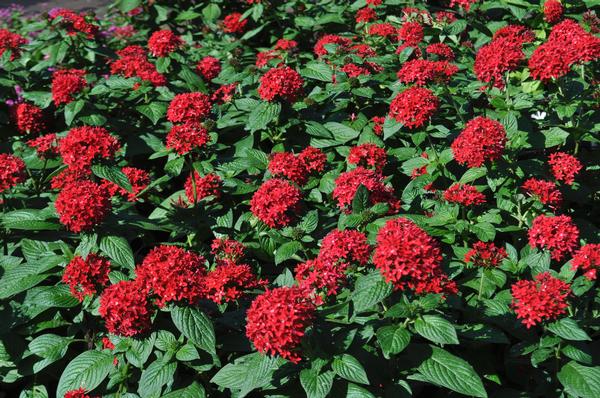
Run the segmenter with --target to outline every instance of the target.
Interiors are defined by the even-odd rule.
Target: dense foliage
[[[596,279],[600,261],[600,74],[599,1],[460,0],[421,2],[394,0],[228,0],[198,1],[119,0],[101,17],[58,8],[34,17],[23,17],[17,8],[0,12],[0,241],[0,389],[12,397],[300,397],[600,397],[599,297]]]

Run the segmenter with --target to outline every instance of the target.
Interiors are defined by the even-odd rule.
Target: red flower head
[[[432,61],[419,59],[415,59],[404,63],[397,76],[400,81],[406,84],[413,83],[419,86],[422,86],[430,82],[441,83],[448,83],[451,77],[458,72],[458,68],[454,65],[446,61]]]
[[[291,102],[293,102],[302,94],[304,81],[300,75],[292,68],[285,66],[286,67],[273,68],[266,72],[260,79],[260,86],[258,89],[258,93],[263,100],[270,101],[277,99],[282,99]]]
[[[351,78],[356,78],[362,75],[371,75],[371,71],[368,68],[351,63],[344,65],[341,69],[341,71],[345,73]]]
[[[120,148],[119,142],[102,127],[84,126],[73,128],[68,132],[67,136],[60,140],[58,149],[64,164],[68,165],[70,169],[86,169],[90,167],[93,161],[100,158],[105,159],[113,158],[115,154]]]
[[[204,295],[204,278],[206,277],[205,258],[199,255],[175,246],[162,245],[152,249],[136,269],[137,279],[143,287],[152,297],[156,297],[156,304],[161,307],[170,302],[176,303],[183,302],[194,306]]]
[[[20,183],[24,182],[26,179],[25,164],[22,159],[13,155],[4,153],[0,153],[0,193],[10,189]]]
[[[146,333],[151,329],[151,318],[154,312],[151,303],[138,280],[133,281],[121,281],[107,288],[102,294],[100,298],[99,314],[104,319],[106,327],[109,333],[122,336],[134,336]]]
[[[474,65],[474,71],[479,81],[493,84],[493,86],[501,89],[505,87],[505,74],[510,71],[515,70],[525,58],[522,48],[522,42],[515,41],[510,37],[500,37],[493,40],[488,44],[480,48],[477,53]]]
[[[382,0],[366,0],[366,4],[373,6],[377,6],[382,4]]]
[[[205,277],[204,281],[206,296],[208,299],[218,304],[235,301],[242,297],[245,291],[259,287],[265,283],[257,279],[250,266],[245,264],[238,264],[230,263],[218,266]]]
[[[568,306],[567,300],[571,292],[570,285],[552,276],[548,271],[537,275],[534,281],[528,280],[521,280],[513,284],[511,288],[513,299],[512,306],[517,316],[528,329],[544,321],[550,321],[556,319],[563,314]]]
[[[578,246],[579,230],[570,217],[565,215],[555,216],[550,216],[540,215],[534,219],[528,234],[530,246],[549,250],[553,259],[560,261],[565,255],[573,252]]]
[[[342,52],[346,52],[352,44],[352,39],[342,37],[337,35],[329,34],[330,35],[325,35],[319,39],[315,45],[314,49],[314,53],[318,56],[323,56],[328,54],[328,50],[325,46],[330,44],[337,45],[338,51]]]
[[[287,181],[280,179],[272,179],[263,183],[254,194],[250,203],[252,213],[259,219],[271,228],[280,228],[289,225],[292,221],[294,213],[299,212],[300,202],[302,196],[300,190]]]
[[[299,156],[295,156],[293,153],[287,152],[278,152],[271,155],[268,167],[269,172],[275,177],[284,177],[294,182],[299,185],[304,185],[307,181],[309,172],[308,171],[305,163]]]
[[[204,148],[210,139],[207,131],[200,123],[194,122],[189,122],[179,125],[174,125],[171,129],[166,138],[166,147],[173,150],[180,155],[184,155],[197,148]]]
[[[297,265],[294,270],[295,278],[298,282],[300,289],[310,292],[318,293],[321,291],[328,295],[334,295],[338,293],[339,288],[345,279],[345,274],[348,264],[343,262],[336,262],[320,257]],[[322,302],[322,297],[316,296],[313,302],[319,306]]]
[[[51,188],[60,190],[71,184],[76,184],[81,181],[90,180],[92,173],[90,168],[80,169],[66,168],[58,174],[53,177],[51,181]]]
[[[241,20],[242,14],[235,12],[237,13],[232,13],[226,16],[223,21],[223,30],[225,33],[229,33],[233,34],[242,33],[248,22],[248,20],[246,19]]]
[[[282,38],[277,41],[274,47],[275,50],[285,51],[289,51],[296,48],[298,44],[295,40],[291,40]]]
[[[457,20],[455,14],[451,12],[444,11],[440,11],[434,14],[437,22],[441,24],[450,24]]]
[[[453,293],[457,290],[454,282],[448,280],[441,268],[442,257],[441,252],[436,241],[428,235],[410,220],[402,218],[389,220],[379,231],[377,237],[377,245],[373,257],[373,263],[387,281],[392,283],[396,290],[414,290],[417,294],[426,293]]]
[[[503,259],[507,258],[507,253],[505,249],[497,246],[491,242],[487,243],[479,241],[474,244],[472,249],[467,252],[464,257],[465,263],[471,263],[477,267],[485,267],[487,268],[496,267],[500,265]]]
[[[561,181],[569,185],[573,185],[575,177],[583,167],[582,163],[575,157],[569,154],[561,152],[550,154],[548,163],[556,180]]]
[[[457,6],[464,9],[469,12],[471,5],[477,3],[478,0],[450,0],[450,7],[454,7]]]
[[[55,134],[47,134],[38,137],[34,139],[27,141],[28,146],[35,149],[39,158],[43,159],[47,159],[54,158],[58,155],[58,140]]]
[[[358,188],[362,185],[369,191],[369,199],[372,204],[381,203],[387,203],[390,207],[390,213],[396,212],[399,209],[400,203],[394,196],[393,189],[384,185],[383,178],[380,174],[373,170],[366,169],[362,167],[358,167],[355,169],[341,174],[335,181],[335,187],[333,191],[333,197],[337,202],[339,208],[348,213],[351,213],[351,204]]]
[[[213,93],[211,97],[211,101],[217,104],[223,104],[231,101],[235,92],[238,83],[232,83],[230,84],[222,85],[215,91]]]
[[[13,120],[14,120],[17,130],[22,134],[39,134],[47,128],[43,111],[37,106],[26,103],[19,103],[10,108],[10,112]]]
[[[170,122],[174,123],[197,122],[201,122],[210,115],[212,104],[209,96],[200,92],[193,92],[191,93],[185,93],[176,95],[171,102],[167,111],[167,118]]]
[[[5,29],[0,29],[0,58],[4,53],[6,51],[11,51],[10,61],[12,61],[20,56],[20,47],[25,44],[27,44],[27,39],[26,39],[18,34],[9,31]]]
[[[83,388],[79,388],[81,389],[73,390],[69,391],[65,393],[64,398],[93,398],[88,395],[87,394],[85,389]]]
[[[57,106],[64,104],[67,104],[73,101],[73,96],[83,90],[87,84],[85,77],[86,72],[84,70],[74,69],[57,70],[53,74],[52,85],[51,90],[54,103]]]
[[[493,40],[500,39],[506,39],[515,44],[520,44],[520,45],[534,41],[535,35],[533,31],[526,27],[521,25],[516,25],[508,25],[501,28],[496,31],[493,36]]]
[[[398,38],[403,44],[397,49],[397,53],[399,53],[403,50],[408,47],[415,47],[423,40],[424,36],[424,32],[423,28],[421,24],[413,21],[414,22],[405,22],[399,30],[398,28]]]
[[[551,24],[554,24],[558,22],[562,19],[564,10],[563,5],[559,1],[555,0],[546,0],[543,5],[544,11],[544,17],[547,22]]]
[[[325,165],[327,160],[325,153],[320,149],[309,146],[304,149],[298,154],[298,158],[304,163],[306,170],[310,173],[316,172],[320,173],[325,169]]]
[[[256,57],[255,66],[259,68],[263,68],[268,65],[268,64],[271,60],[276,59],[281,60],[282,58],[280,54],[275,50],[266,50],[268,51],[263,51],[258,53]]]
[[[333,263],[341,262],[354,262],[364,266],[368,263],[372,250],[364,234],[355,230],[346,230],[342,231],[335,229],[326,235],[322,240],[319,255],[320,258]]]
[[[463,184],[455,183],[445,191],[443,195],[445,200],[451,203],[455,203],[459,204],[463,206],[474,206],[484,204],[486,201],[485,195],[478,191],[476,187],[468,184]]]
[[[166,84],[166,80],[165,76],[159,73],[154,65],[148,61],[145,50],[141,46],[133,45],[116,52],[120,58],[111,63],[111,74],[120,74],[127,78],[136,77],[149,82],[156,86],[162,86]]]
[[[128,179],[132,188],[131,192],[130,192],[114,183],[107,180],[102,181],[103,186],[107,189],[111,196],[117,195],[118,194],[131,202],[135,202],[138,198],[137,195],[149,185],[151,181],[149,173],[144,170],[132,167],[123,167],[121,170]]]
[[[62,189],[58,195],[55,202],[55,207],[58,214],[60,222],[69,230],[76,233],[90,230],[97,225],[101,223],[111,210],[111,199],[107,190],[103,187],[91,181],[81,180],[69,184]]]
[[[374,124],[373,129],[374,133],[379,136],[384,133],[383,132],[383,126],[385,122],[385,117],[381,116],[373,116],[371,120]]]
[[[351,148],[346,161],[350,164],[361,166],[367,168],[371,167],[381,174],[387,162],[387,155],[385,149],[381,148],[374,144],[370,143],[366,143]]]
[[[562,196],[561,192],[557,189],[556,184],[550,181],[547,181],[534,178],[529,178],[522,186],[524,190],[528,191],[530,194],[535,196],[541,203],[549,205],[551,207],[555,207],[560,206],[562,200]]]
[[[397,29],[393,25],[389,23],[377,23],[369,26],[368,30],[368,34],[375,36],[388,37],[392,36],[396,37],[397,33]]]
[[[425,88],[415,87],[410,87],[397,95],[391,102],[390,107],[389,116],[399,122],[409,129],[421,127],[431,118],[438,108],[439,104],[439,99],[429,90]]]
[[[220,61],[216,58],[211,56],[207,56],[200,60],[197,65],[196,69],[204,78],[207,81],[211,81],[219,75],[221,71],[221,65]]]
[[[235,264],[244,257],[245,253],[245,246],[241,243],[235,240],[230,239],[226,238],[217,238],[213,240],[211,247],[211,252],[215,257],[215,259],[218,265],[222,265]]]
[[[85,260],[79,256],[74,257],[65,268],[62,279],[63,282],[69,285],[71,294],[82,302],[85,296],[92,295],[109,283],[110,262],[105,258],[96,254],[90,253]]]
[[[428,54],[432,54],[437,56],[439,60],[454,61],[455,57],[453,50],[446,44],[442,43],[434,43],[426,46],[426,51]]]
[[[99,29],[98,26],[87,22],[84,16],[80,15],[69,9],[58,9],[51,13],[50,16],[52,20],[61,17],[60,24],[64,26],[68,34],[72,36],[80,32],[86,35],[87,38],[93,38],[97,34]]]
[[[506,143],[506,133],[504,128],[499,122],[483,117],[477,117],[467,122],[465,128],[451,145],[455,160],[461,164],[467,164],[470,168],[482,166],[486,162],[491,162],[501,157]]]
[[[574,270],[581,269],[587,279],[591,280],[595,280],[597,276],[597,271],[600,267],[600,244],[586,244],[576,252],[571,261],[572,269]]]
[[[194,171],[194,177],[190,174],[185,183],[184,189],[189,202],[194,203],[198,202],[203,199],[211,196],[217,199],[221,197],[221,190],[223,183],[221,178],[217,175],[211,172],[202,178],[197,171]],[[195,197],[194,194],[194,184],[195,186]]]
[[[165,29],[163,30],[155,31],[151,36],[148,41],[147,45],[150,52],[153,56],[158,57],[165,57],[171,53],[182,47],[184,43],[182,39],[170,30]]]
[[[272,355],[278,355],[295,363],[302,359],[297,351],[307,327],[311,325],[315,315],[315,306],[306,296],[306,291],[297,287],[280,287],[272,290],[268,290],[253,301],[247,313],[246,335],[254,345],[258,351]]]
[[[363,7],[365,8],[360,9],[356,12],[355,19],[356,23],[364,23],[372,21],[377,19],[377,14],[375,10],[371,8],[367,7]]]

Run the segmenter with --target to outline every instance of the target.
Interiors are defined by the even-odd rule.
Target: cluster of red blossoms
[[[211,196],[217,199],[221,196],[221,190],[223,183],[222,179],[217,174],[209,173],[202,178],[196,170],[194,173],[189,175],[184,185],[185,194],[189,202],[194,204],[201,200]]]
[[[326,160],[326,155],[319,149],[312,147],[308,147],[296,155],[289,152],[280,152],[272,154],[269,161],[268,168],[269,172],[275,177],[284,177],[301,186],[307,182],[308,178],[311,173],[320,172],[324,171]]]
[[[39,134],[47,128],[43,111],[37,106],[26,103],[20,103],[10,107],[10,112],[11,116],[14,121],[18,131],[22,134]]]
[[[166,136],[166,147],[173,150],[180,155],[184,155],[197,148],[204,148],[210,139],[208,132],[200,123],[194,122],[189,122],[179,125],[174,125]]]
[[[120,148],[118,140],[108,133],[106,129],[102,127],[92,126],[84,126],[80,127],[72,128],[64,138],[60,139],[58,149],[60,156],[62,157],[63,163],[71,169],[88,169],[92,164],[94,160],[103,159],[111,159]]]
[[[264,74],[260,79],[260,85],[258,89],[258,93],[263,100],[272,101],[279,99],[290,102],[294,102],[298,97],[302,95],[304,81],[300,75],[293,69],[287,66],[280,67],[271,69]]]
[[[87,394],[86,390],[83,388],[79,388],[81,389],[73,390],[69,391],[65,393],[64,398],[95,398]]]
[[[568,185],[573,185],[575,177],[583,167],[583,166],[579,160],[573,156],[562,152],[557,152],[550,155],[549,158],[548,163],[556,180],[563,182]]]
[[[11,61],[19,57],[20,55],[20,47],[27,43],[27,39],[17,34],[5,29],[0,29],[0,58],[4,53],[6,51],[11,51],[11,55],[10,57]]]
[[[463,130],[451,145],[452,152],[456,161],[462,164],[466,164],[470,168],[482,166],[486,162],[491,162],[497,159],[502,155],[507,140],[505,129],[499,122],[481,116],[473,119],[468,122]]]
[[[529,231],[529,242],[530,246],[549,250],[553,259],[560,261],[565,255],[573,252],[578,246],[579,230],[570,217],[565,215],[553,216],[540,215],[535,218]]]
[[[107,285],[109,281],[110,263],[105,257],[90,253],[85,259],[80,256],[75,256],[65,268],[62,279],[64,283],[68,284],[72,295],[81,301],[87,296],[95,294],[97,290]]]
[[[402,123],[406,128],[410,129],[422,127],[433,115],[439,107],[439,99],[429,89],[413,86],[399,93],[392,101],[390,105],[389,116],[397,121]]]
[[[196,69],[206,81],[211,81],[219,75],[221,71],[221,65],[220,61],[216,58],[211,56],[206,56],[197,63]]]
[[[553,208],[559,207],[562,202],[562,193],[558,189],[555,183],[551,181],[542,180],[534,178],[529,178],[531,179],[526,180],[522,187],[525,190],[536,197],[541,203],[546,204]]]
[[[464,263],[470,263],[477,267],[482,267],[489,268],[496,267],[507,257],[507,253],[505,249],[497,246],[492,242],[484,242],[478,241],[473,246],[464,256]]]
[[[10,154],[0,153],[0,193],[12,188],[26,179],[25,164],[20,158]]]
[[[238,34],[243,32],[248,22],[248,19],[242,19],[242,14],[238,13],[232,13],[227,15],[222,22],[224,33]]]
[[[182,39],[170,30],[165,29],[163,30],[155,31],[150,37],[147,44],[148,48],[153,56],[158,57],[166,57],[171,53],[182,47],[184,43]]]
[[[544,321],[548,321],[556,319],[561,315],[565,313],[568,306],[567,300],[571,292],[570,286],[566,283],[557,278],[553,277],[548,271],[537,275],[533,281],[529,280],[521,280],[513,284],[511,288],[513,299],[512,306],[517,316],[527,328],[534,326]]]
[[[419,86],[423,86],[430,82],[437,83],[448,83],[451,77],[458,72],[458,68],[454,65],[445,60],[439,61],[433,61],[421,59],[416,59],[404,63],[397,76],[400,81],[406,84],[413,83]]]
[[[78,33],[83,33],[89,38],[93,38],[98,33],[99,27],[96,25],[88,22],[84,16],[76,13],[71,9],[59,9],[53,10],[48,14],[53,21],[59,19],[60,23],[67,31],[68,35],[75,35]]]
[[[445,200],[451,203],[455,203],[459,204],[463,206],[474,206],[484,204],[486,201],[485,195],[477,190],[477,188],[471,185],[467,184],[454,184],[445,191],[443,195]]]
[[[387,162],[387,155],[385,149],[371,143],[366,143],[351,148],[348,155],[347,160],[348,164],[356,165],[367,168],[374,168],[379,173],[381,174]]]
[[[294,40],[283,39],[279,39],[273,48],[269,50],[263,51],[258,53],[256,58],[255,65],[259,68],[263,68],[267,66],[270,61],[275,59],[279,60],[283,59],[284,56],[288,54],[298,46],[298,43]]]
[[[133,46],[128,46],[121,50],[117,51],[118,59],[111,63],[111,74],[120,74],[127,78],[138,77],[142,80],[147,81],[156,86],[162,86],[166,84],[166,77],[158,72],[153,64],[148,61],[145,49],[140,46],[132,45]]]
[[[386,186],[383,181],[383,177],[379,172],[361,167],[358,167],[353,170],[342,173],[335,181],[335,187],[333,191],[333,197],[337,202],[339,208],[348,213],[351,213],[351,205],[357,190],[361,185],[365,187],[369,193],[369,199],[371,204],[382,203],[388,203],[390,213],[394,213],[398,211],[401,203],[395,198],[393,188]]]
[[[190,93],[184,93],[176,95],[170,102],[167,112],[167,118],[171,123],[201,122],[211,114],[212,104],[210,97],[202,92],[192,92]]]
[[[111,211],[111,199],[109,193],[105,187],[88,180],[80,180],[67,184],[59,193],[55,201],[55,207],[61,223],[66,226],[68,230],[77,233],[90,230],[102,222]]]
[[[74,100],[74,95],[82,91],[86,87],[87,83],[85,76],[86,72],[84,70],[74,69],[64,69],[53,72],[53,75],[51,88],[54,104],[57,106],[70,103]]]
[[[131,186],[131,191],[129,191],[112,182],[107,180],[103,180],[102,184],[108,191],[111,196],[119,195],[131,202],[137,201],[139,195],[143,190],[147,188],[151,181],[149,173],[147,171],[133,167],[123,167],[121,170],[128,179]]]
[[[551,24],[554,24],[558,22],[562,19],[564,10],[563,5],[559,1],[555,0],[546,0],[543,5],[544,11],[544,17],[547,22]]]
[[[299,211],[302,195],[299,189],[289,182],[285,180],[276,178],[265,181],[254,194],[250,202],[251,212],[260,220],[271,228],[280,228],[289,225],[292,221],[295,214]]]
[[[106,328],[110,334],[126,336],[135,336],[148,332],[151,327],[151,319],[154,312],[152,305],[139,281],[136,280],[132,281],[121,281],[106,288],[100,297],[100,305],[98,311],[100,315],[104,320]]]
[[[579,249],[572,258],[571,263],[573,270],[577,270],[579,269],[583,272],[585,277],[590,280],[595,280],[597,276],[597,271],[600,267],[600,244],[586,244]]]

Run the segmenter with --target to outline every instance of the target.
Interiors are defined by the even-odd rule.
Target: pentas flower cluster
[[[302,194],[299,189],[289,182],[285,180],[276,178],[265,181],[254,194],[250,202],[251,212],[260,220],[271,228],[281,228],[290,224],[300,209],[300,205]]]
[[[96,25],[88,22],[84,16],[76,13],[72,10],[63,8],[61,9],[54,9],[49,13],[49,17],[53,20],[59,20],[59,24],[66,29],[69,35],[75,35],[78,33],[83,33],[86,37],[91,39],[98,33],[99,27]]]
[[[217,174],[209,173],[201,178],[200,174],[195,170],[192,175],[191,173],[186,180],[184,187],[185,193],[187,198],[190,203],[194,204],[206,198],[212,196],[215,200],[221,197],[221,190],[223,183],[222,179]]]
[[[441,251],[436,241],[421,229],[413,222],[404,218],[390,219],[379,231],[377,235],[377,244],[373,256],[373,263],[387,281],[393,284],[396,290],[411,290],[417,294],[430,293],[438,293],[449,294],[456,293],[457,289],[456,284],[445,275],[441,267],[442,258]]]
[[[389,112],[389,116],[397,121],[402,123],[406,128],[411,129],[422,127],[427,123],[437,110],[439,106],[439,99],[429,89],[413,86],[399,93],[391,102]]]
[[[222,265],[233,264],[238,263],[245,255],[245,246],[241,243],[235,240],[227,238],[217,238],[213,240],[211,247],[211,252],[215,257],[215,259],[218,265]]]
[[[424,36],[424,31],[423,27],[420,23],[412,21],[414,22],[406,22],[398,29],[397,34],[398,39],[401,43],[401,44],[396,51],[397,54],[401,53],[404,49],[411,47],[416,48],[416,53],[420,55],[420,49],[417,48],[418,44],[423,40]]]
[[[201,92],[194,92],[190,93],[184,93],[176,95],[170,102],[167,112],[167,118],[170,122],[175,123],[201,122],[210,115],[212,107],[212,103],[209,96]]]
[[[347,52],[352,45],[352,41],[351,39],[339,36],[340,35],[327,34],[320,38],[316,43],[313,50],[315,54],[319,57],[329,54],[327,47],[335,47],[337,52]]]
[[[164,86],[166,83],[166,77],[158,72],[155,67],[147,58],[146,50],[140,46],[132,45],[116,52],[120,58],[111,63],[111,74],[119,74],[127,78],[136,77],[149,82],[155,86]]]
[[[374,144],[366,143],[351,148],[348,155],[347,160],[348,164],[356,165],[367,168],[372,168],[379,173],[382,172],[387,162],[387,155],[385,150]]]
[[[20,103],[10,107],[10,113],[19,133],[24,134],[38,134],[47,129],[47,127],[43,111],[37,106],[27,103]]]
[[[219,265],[204,278],[204,293],[206,298],[218,304],[235,301],[241,298],[246,291],[264,286],[267,282],[262,280],[257,279],[251,267],[246,264],[238,264],[231,262],[225,264]]]
[[[600,267],[600,244],[586,244],[579,249],[572,258],[571,263],[573,270],[581,270],[586,278],[590,280],[595,280],[597,276],[597,272]]]
[[[473,246],[464,256],[464,262],[469,263],[477,267],[491,268],[499,266],[503,260],[507,257],[507,253],[505,249],[497,246],[492,242],[484,242],[478,241]]]
[[[479,1],[477,0],[451,0],[450,3],[450,7],[456,7],[464,9],[465,11],[469,11],[472,5],[477,3]]]
[[[11,52],[10,60],[12,61],[20,56],[20,47],[28,43],[26,39],[18,34],[10,32],[9,30],[4,29],[0,29],[0,58],[6,50]]]
[[[211,56],[206,56],[200,60],[196,66],[196,69],[200,74],[206,81],[211,81],[219,75],[221,71],[221,65],[220,61],[216,58]]]
[[[298,44],[295,40],[279,39],[273,48],[268,50],[264,51],[258,53],[256,58],[255,65],[259,68],[263,68],[267,66],[271,60],[281,60],[288,54],[292,51],[295,50]],[[280,61],[278,66],[282,65]]]
[[[105,326],[109,333],[128,337],[141,335],[150,331],[151,327],[154,310],[151,302],[147,296],[143,286],[137,279],[133,281],[121,281],[106,288],[100,297],[100,305],[98,309],[99,314],[104,320]]]
[[[600,39],[584,30],[578,23],[570,19],[566,19],[553,27],[546,43],[539,46],[530,57],[528,65],[532,76],[536,79],[544,81],[548,81],[554,78],[559,78],[567,74],[575,64],[580,64],[596,60],[600,57]]]
[[[266,72],[260,79],[260,85],[258,89],[259,96],[266,101],[273,101],[278,99],[290,102],[293,102],[302,95],[303,91],[304,80],[302,78],[295,70],[287,66],[273,68]]]
[[[109,192],[110,196],[120,195],[121,196],[130,202],[134,202],[138,200],[138,196],[143,190],[147,188],[151,181],[150,175],[147,171],[133,167],[124,167],[120,169],[128,179],[131,186],[131,192],[114,183],[103,179],[102,184],[107,191]]]
[[[537,198],[541,203],[546,204],[553,208],[559,207],[562,202],[562,193],[558,189],[554,182],[533,178],[526,180],[522,187],[527,192]]]
[[[426,53],[437,56],[439,60],[454,61],[455,57],[454,51],[447,44],[441,43],[434,43],[426,46]]]
[[[546,0],[543,5],[544,13],[544,18],[548,23],[553,24],[559,22],[562,18],[564,10],[563,5],[559,1],[555,0]]]
[[[67,135],[59,141],[58,151],[64,163],[71,169],[80,170],[89,168],[95,160],[104,159],[110,159],[114,157],[116,152],[120,150],[120,145],[117,139],[108,133],[105,128],[96,126],[84,126],[72,128]]]
[[[530,246],[539,248],[549,250],[553,259],[559,261],[572,252],[578,247],[579,231],[577,227],[569,216],[564,215],[554,216],[538,215],[533,221],[528,233],[529,241]]]
[[[91,253],[84,259],[80,256],[75,256],[66,266],[63,274],[62,281],[70,286],[71,294],[79,300],[82,301],[86,296],[94,294],[109,283],[110,262],[102,256]]]
[[[563,182],[568,185],[572,185],[574,183],[575,177],[583,167],[580,161],[575,157],[566,153],[560,152],[556,152],[549,156],[548,164],[550,165],[552,173],[556,180]]]
[[[513,298],[512,306],[517,316],[528,329],[545,321],[555,320],[561,315],[565,313],[568,306],[568,298],[571,294],[571,290],[568,284],[553,276],[548,271],[537,275],[534,280],[521,280],[515,283],[511,287],[511,291]]]
[[[49,159],[57,157],[59,155],[58,150],[58,139],[55,133],[43,135],[38,137],[27,141],[28,146],[35,149],[38,157],[41,159]]]
[[[170,30],[164,29],[163,30],[155,31],[150,37],[147,44],[149,50],[152,55],[156,57],[166,57],[171,53],[182,47],[184,43],[182,39]]]
[[[199,122],[188,122],[183,124],[173,126],[167,135],[166,140],[166,147],[173,150],[180,155],[184,155],[195,149],[203,148],[209,143],[210,139],[208,132]]]
[[[486,201],[485,195],[477,190],[477,188],[471,185],[467,184],[461,184],[457,183],[452,185],[444,192],[443,196],[445,200],[451,203],[455,203],[459,204],[463,206],[474,206],[484,204]]]
[[[277,355],[296,363],[300,361],[301,357],[298,352],[298,348],[305,333],[306,328],[311,325],[315,315],[315,306],[307,296],[304,289],[297,287],[281,287],[272,290],[268,290],[253,301],[247,313],[246,335],[258,351],[266,354]]]
[[[0,153],[0,193],[2,193],[25,181],[26,179],[26,166],[22,159],[13,155],[4,153]]]
[[[83,388],[79,388],[81,389],[73,390],[69,391],[65,393],[64,398],[95,398],[87,394],[86,390]]]
[[[397,30],[392,24],[388,23],[376,23],[369,26],[368,31],[369,35],[385,37],[392,37],[397,38]]]
[[[86,72],[84,70],[76,69],[62,69],[54,72],[53,75],[51,88],[53,101],[56,106],[70,103],[74,100],[74,96],[85,88],[87,84],[85,77]]]
[[[382,203],[387,203],[390,208],[390,213],[397,212],[400,206],[400,202],[395,198],[393,188],[385,186],[383,176],[379,173],[373,170],[358,167],[353,170],[342,173],[335,181],[335,187],[333,191],[333,197],[337,202],[339,208],[346,213],[351,213],[351,205],[357,190],[362,184],[369,192],[369,199],[371,204]]]
[[[397,76],[400,81],[406,84],[412,83],[418,86],[423,86],[430,82],[446,84],[454,74],[458,72],[458,68],[447,61],[432,61],[420,59],[416,59],[404,63]]]
[[[497,121],[484,117],[479,116],[467,122],[465,128],[453,142],[451,147],[455,160],[461,164],[465,164],[470,168],[482,166],[485,162],[492,162],[502,156],[507,139],[504,127]]]
[[[237,13],[232,13],[226,16],[222,22],[223,30],[225,33],[238,34],[243,32],[248,22],[248,19],[242,19],[242,14],[235,12]]]
[[[77,180],[67,184],[60,192],[55,201],[55,207],[58,214],[60,222],[70,231],[77,233],[91,230],[102,222],[111,211],[111,200],[109,192],[102,186],[91,181],[85,180]]]
[[[269,172],[275,177],[283,177],[288,179],[301,186],[306,184],[311,173],[322,172],[325,167],[326,159],[326,155],[319,149],[312,147],[308,147],[296,155],[289,152],[280,152],[272,154],[269,161],[268,168]]]

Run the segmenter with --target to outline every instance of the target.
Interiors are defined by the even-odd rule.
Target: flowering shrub
[[[0,390],[8,397],[113,398],[240,397],[600,397],[598,272],[600,268],[600,5],[594,0],[445,0],[427,3],[398,0],[178,0],[117,0],[104,16],[61,9],[26,18],[14,7],[0,10],[0,313]]]

